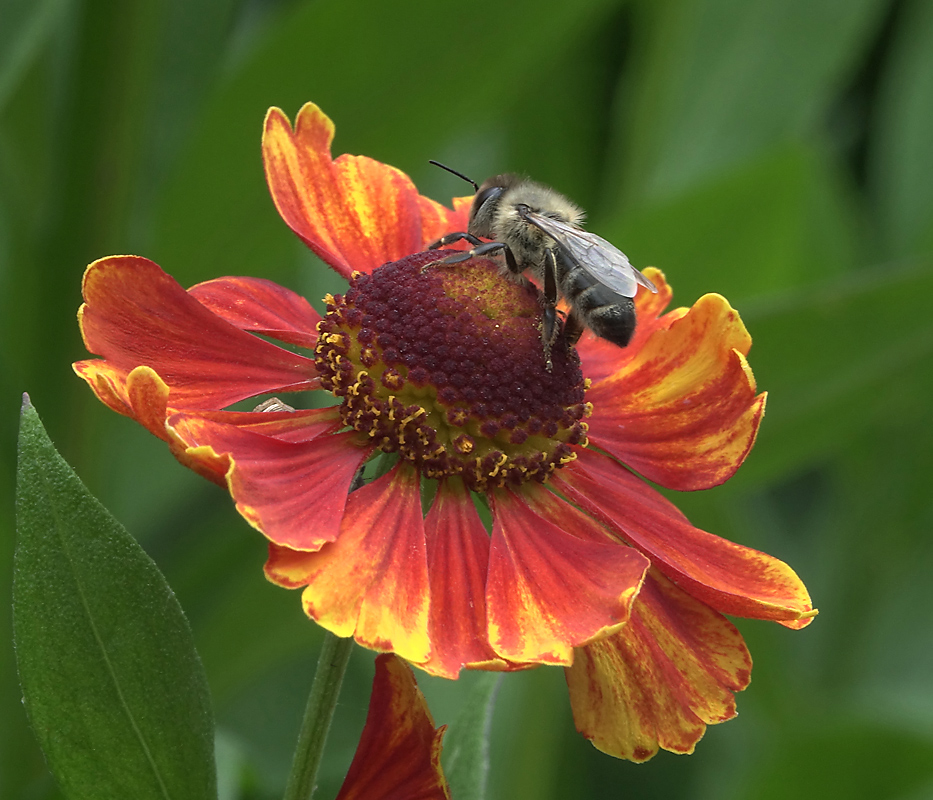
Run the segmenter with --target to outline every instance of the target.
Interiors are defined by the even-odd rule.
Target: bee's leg
[[[424,250],[431,250],[435,249],[464,240],[475,246],[482,244],[481,240],[471,234],[464,232],[453,232],[427,245]]]
[[[557,312],[555,307],[546,305],[544,306],[542,318],[542,340],[546,371],[551,373],[553,365],[551,354],[553,344],[556,338],[557,324]]]
[[[441,263],[448,264],[454,264],[466,261],[472,258],[491,254],[501,251],[505,259],[506,265],[510,272],[514,274],[518,274],[522,271],[518,266],[513,253],[507,244],[500,242],[493,242],[483,243],[479,242],[472,250],[459,252],[444,259]]]
[[[546,367],[549,373],[552,368],[551,351],[557,336],[558,331],[556,306],[558,298],[556,267],[556,257],[554,251],[550,248],[546,248],[543,275],[543,292],[544,308],[542,318],[542,338]]]
[[[585,328],[583,320],[575,311],[571,311],[566,318],[564,325],[564,335],[569,345],[573,346],[578,342]]]

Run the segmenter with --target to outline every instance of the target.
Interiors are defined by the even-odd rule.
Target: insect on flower
[[[557,302],[561,296],[571,308],[562,329],[569,345],[576,344],[586,326],[598,336],[624,348],[631,339],[637,323],[633,299],[640,285],[657,294],[656,286],[631,264],[627,256],[604,238],[581,228],[584,211],[552,188],[514,174],[501,174],[488,179],[481,186],[466,176],[436,161],[431,162],[471,183],[475,190],[467,231],[448,234],[430,245],[429,250],[465,240],[474,248],[442,259],[441,264],[456,264],[477,256],[502,253],[508,272],[516,276],[530,269],[543,285],[542,341],[547,369],[551,371],[551,351],[559,333],[557,322]],[[493,240],[484,243],[478,237]]]
[[[303,296],[260,277],[213,277],[186,290],[156,264],[137,255],[100,258],[85,273],[79,326],[91,356],[73,366],[103,403],[161,437],[180,462],[229,491],[238,511],[269,543],[265,575],[277,585],[300,590],[304,613],[328,630],[379,652],[392,652],[436,677],[455,678],[465,669],[515,671],[540,664],[564,667],[576,728],[603,752],[641,762],[662,749],[690,753],[708,726],[735,717],[735,695],[750,683],[752,657],[728,615],[772,621],[796,631],[816,615],[804,583],[786,563],[693,526],[674,504],[647,482],[680,492],[711,488],[731,478],[752,447],[766,405],[747,360],[751,339],[737,311],[717,293],[665,312],[673,294],[660,269],[645,268],[658,293],[636,291],[643,279],[609,244],[579,231],[580,211],[568,201],[538,204],[539,185],[497,177],[447,207],[421,195],[405,173],[364,156],[330,154],[335,126],[319,107],[307,103],[292,124],[282,110],[270,109],[263,128],[263,158],[272,198],[288,227],[348,283],[344,292],[325,296],[323,316]],[[337,403],[308,409],[271,399],[249,411],[234,410],[244,400],[328,391]],[[425,246],[465,238],[477,258]],[[555,306],[561,292],[576,302],[563,323]],[[536,269],[543,292],[521,277],[525,269]],[[622,310],[593,312],[607,296]]]

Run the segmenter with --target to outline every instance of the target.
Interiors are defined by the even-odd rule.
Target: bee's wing
[[[565,253],[578,265],[598,281],[623,297],[634,297],[639,283],[652,292],[657,293],[657,287],[638,270],[632,266],[626,255],[605,239],[563,221],[529,211],[523,214],[524,218],[555,240]]]

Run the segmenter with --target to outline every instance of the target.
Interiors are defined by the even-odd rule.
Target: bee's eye
[[[503,191],[502,187],[492,186],[481,190],[475,197],[473,203],[474,209],[478,209],[485,205],[487,201],[494,197],[498,197]]]

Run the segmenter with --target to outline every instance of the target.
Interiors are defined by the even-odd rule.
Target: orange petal
[[[226,459],[214,457],[192,457],[187,448],[166,424],[167,416],[171,413],[167,406],[170,389],[155,371],[145,366],[136,367],[127,375],[101,360],[89,360],[72,365],[76,372],[86,380],[100,399],[113,410],[134,419],[158,437],[168,442],[171,451],[181,463],[209,480],[223,486],[229,463]]]
[[[490,642],[497,653],[510,661],[570,665],[574,649],[624,624],[649,562],[635,550],[612,542],[595,522],[564,502],[554,505],[548,518],[537,514],[517,492],[499,491],[490,494],[494,518],[487,584],[487,610]],[[528,497],[548,493],[543,487],[529,484]]]
[[[307,348],[313,349],[317,342],[317,323],[322,319],[305,298],[271,281],[247,277],[226,277],[197,284],[188,290],[189,294],[214,313],[239,329],[269,336],[274,339]]]
[[[393,798],[405,798],[409,800],[450,800],[450,793],[440,762],[442,741],[446,726],[436,730],[426,702],[415,681],[412,670],[400,659],[392,655],[379,655],[376,660],[376,669],[367,719],[354,758],[336,800],[389,800]]]
[[[745,688],[750,681],[751,659],[740,633],[724,618],[651,571],[633,607],[630,621],[618,633],[578,650],[573,666],[566,671],[576,728],[600,750],[614,756],[640,762],[649,759],[661,748],[678,753],[691,753],[708,726],[735,717],[734,693]]]
[[[607,525],[648,557],[658,569],[695,597],[723,613],[775,621],[792,628],[804,627],[815,614],[806,588],[791,568],[781,561],[758,551],[736,544],[693,527],[676,507],[643,481],[609,458],[589,450],[580,449],[577,459],[552,478],[554,488]]]
[[[309,102],[299,111],[293,131],[285,114],[277,108],[270,109],[265,120],[263,139],[263,154],[267,181],[276,207],[287,224],[318,256],[347,279],[354,270],[369,272],[387,262],[395,261],[419,251],[440,231],[465,230],[465,214],[442,207],[420,196],[408,177],[397,169],[362,156],[342,156],[333,161],[331,154],[334,124],[316,105]]]
[[[262,435],[251,430],[190,414],[177,414],[170,419],[170,429],[187,447],[187,455],[193,459],[211,460],[223,455],[229,459],[226,481],[239,513],[253,526],[273,542],[298,550],[316,550],[337,537],[343,517],[350,485],[357,470],[372,451],[372,446],[360,445],[359,436],[353,432],[318,436],[308,441],[286,441]],[[327,430],[331,424],[325,416],[318,431]]]
[[[73,368],[78,375],[85,379],[98,398],[114,411],[134,419],[164,441],[169,439],[165,426],[169,388],[153,369],[146,367],[138,367],[127,374],[102,360],[94,359],[74,363]]]
[[[238,329],[203,306],[152,261],[134,256],[116,256],[93,262],[85,273],[83,287],[85,303],[79,311],[79,321],[87,350],[106,359],[109,380],[116,382],[140,365],[152,368],[170,389],[168,407],[178,409],[217,409],[262,393],[317,388],[318,381],[313,361]],[[76,367],[80,374],[99,378],[101,373],[89,368],[86,360]]]
[[[489,552],[489,537],[476,511],[469,493],[458,478],[440,483],[433,505],[425,520],[428,565],[431,590],[430,619],[431,659],[418,667],[432,674],[455,679],[463,667],[508,669],[508,664],[497,656],[489,644],[487,631],[485,591]]]
[[[307,585],[302,597],[306,613],[325,628],[342,637],[354,636],[361,645],[379,651],[392,651],[414,663],[427,662],[430,656],[428,629],[429,586],[419,477],[416,471],[407,465],[399,465],[385,476],[352,493],[347,500],[343,522],[337,540],[314,553],[297,553],[271,547],[266,573],[270,580],[288,586]]]
[[[745,357],[752,342],[737,312],[719,295],[705,295],[683,316],[674,320],[668,327],[654,330],[641,348],[613,374],[594,383],[587,395],[595,410],[588,421],[590,441],[653,481],[668,488],[683,490],[704,489],[721,483],[733,475],[751,449],[764,409],[765,395],[756,396],[756,384]]]

